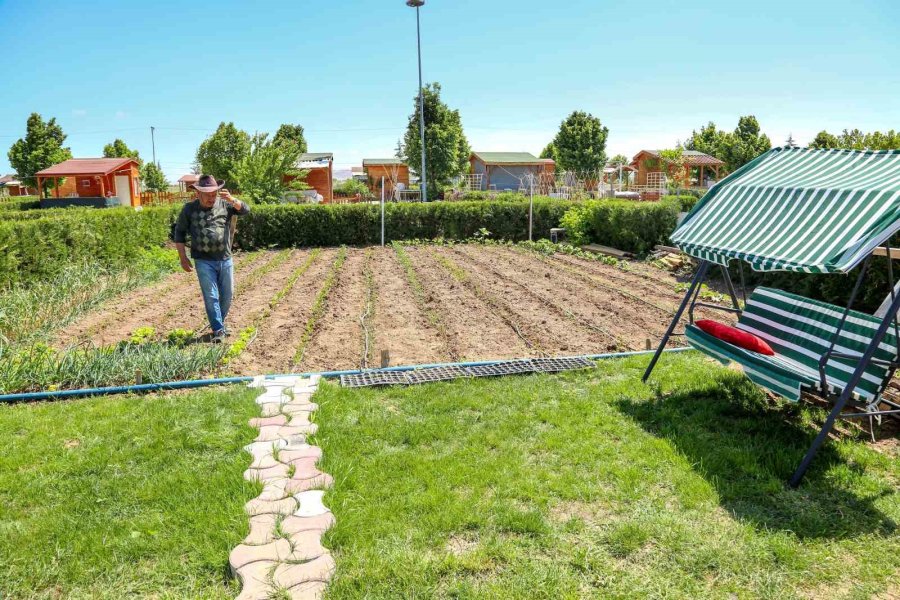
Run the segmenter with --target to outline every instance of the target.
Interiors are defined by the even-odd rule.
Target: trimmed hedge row
[[[0,201],[0,214],[5,213],[14,213],[20,211],[27,211],[40,208],[40,201],[36,197],[28,196],[21,197],[14,197]]]
[[[271,247],[358,245],[380,244],[380,209],[378,205],[354,204],[350,205],[271,205],[255,206],[249,215],[240,219],[235,243],[244,250]],[[440,238],[459,240],[469,239],[485,228],[493,238],[518,241],[528,238],[528,202],[501,201],[497,202],[443,202],[386,204],[385,227],[385,241]],[[534,234],[536,238],[549,237],[549,229],[558,226],[565,212],[574,206],[572,202],[549,199],[534,199]]]
[[[589,201],[574,207],[562,218],[562,225],[566,228],[568,237],[573,244],[596,243],[643,255],[652,250],[655,245],[668,243],[670,234],[675,228],[681,205],[677,199],[664,199],[658,202],[639,202],[624,200],[599,200]]]
[[[120,264],[137,258],[145,248],[163,245],[168,238],[171,223],[176,213],[176,207],[157,207],[138,211],[122,208],[113,208],[100,211],[73,211],[37,219],[0,221],[0,286],[52,276],[68,263],[86,259],[95,260],[103,264]]]

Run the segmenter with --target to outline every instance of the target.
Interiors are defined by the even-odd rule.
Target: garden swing
[[[692,347],[725,363],[737,362],[751,381],[788,400],[797,402],[805,392],[834,404],[827,418],[789,483],[796,488],[838,418],[900,414],[900,405],[882,396],[900,362],[900,333],[897,321],[900,291],[894,284],[892,262],[900,253],[890,247],[890,239],[900,228],[900,151],[821,150],[783,147],[772,149],[728,176],[701,199],[672,235],[672,242],[684,252],[700,261],[697,271],[642,379],[646,381],[687,308],[689,317],[684,334]],[[759,272],[786,271],[802,273],[845,274],[862,264],[846,308],[766,287],[757,287],[741,306],[727,267],[734,258],[738,261],[743,289],[743,261]],[[762,354],[722,340],[696,326],[693,313],[696,305],[737,314],[736,328],[766,342],[775,354]],[[873,254],[887,256],[889,292],[875,316],[852,309]],[[720,268],[731,300],[730,308],[698,301],[702,283],[713,266]]]

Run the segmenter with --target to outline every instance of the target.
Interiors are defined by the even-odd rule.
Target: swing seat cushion
[[[859,361],[881,323],[881,319],[858,311],[850,311],[842,328],[841,323],[844,308],[770,288],[758,287],[749,298],[736,326],[739,330],[758,336],[770,346],[774,354],[766,355],[751,351],[712,336],[695,325],[689,325],[684,333],[691,345],[725,363],[732,361],[742,365],[747,376],[756,383],[790,400],[798,401],[802,390],[825,394],[840,394],[847,385]],[[853,391],[853,400],[871,403],[878,398],[890,379],[893,370],[887,365],[871,362],[865,368],[862,378]],[[897,361],[897,340],[890,329],[876,350],[874,357],[884,361]],[[825,367],[826,385],[822,387],[818,361],[828,350],[835,337],[834,352],[852,355],[853,359],[830,357]]]
[[[769,344],[754,334],[741,330],[713,320],[704,319],[696,321],[695,324],[701,330],[714,337],[744,349],[770,356],[775,354]]]

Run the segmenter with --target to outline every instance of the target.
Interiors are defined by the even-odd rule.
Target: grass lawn
[[[227,577],[227,554],[247,534],[248,524],[242,505],[259,491],[241,477],[250,457],[240,449],[257,435],[246,423],[259,412],[253,400],[259,391],[237,386],[186,393],[107,397],[62,402],[0,406],[0,598],[233,598],[239,587]]]
[[[665,356],[657,368],[653,387],[639,383],[646,357],[602,362],[597,370],[554,376],[530,376],[362,391],[323,385],[316,397],[325,470],[337,480],[324,499],[338,519],[324,542],[334,553],[338,568],[326,598],[608,598],[663,597],[716,598],[867,597],[900,592],[895,582],[900,568],[900,499],[897,488],[900,477],[896,445],[869,446],[860,438],[827,443],[799,491],[788,489],[785,482],[811,442],[821,411],[806,406],[768,406],[762,393],[742,377],[692,354]]]

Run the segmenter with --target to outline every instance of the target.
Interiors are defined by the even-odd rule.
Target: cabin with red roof
[[[140,206],[139,171],[139,162],[132,158],[78,158],[67,160],[36,173],[38,195],[42,197],[45,184],[54,181],[59,182],[53,189],[52,198],[41,198],[41,207],[90,206],[98,207],[107,206]]]

